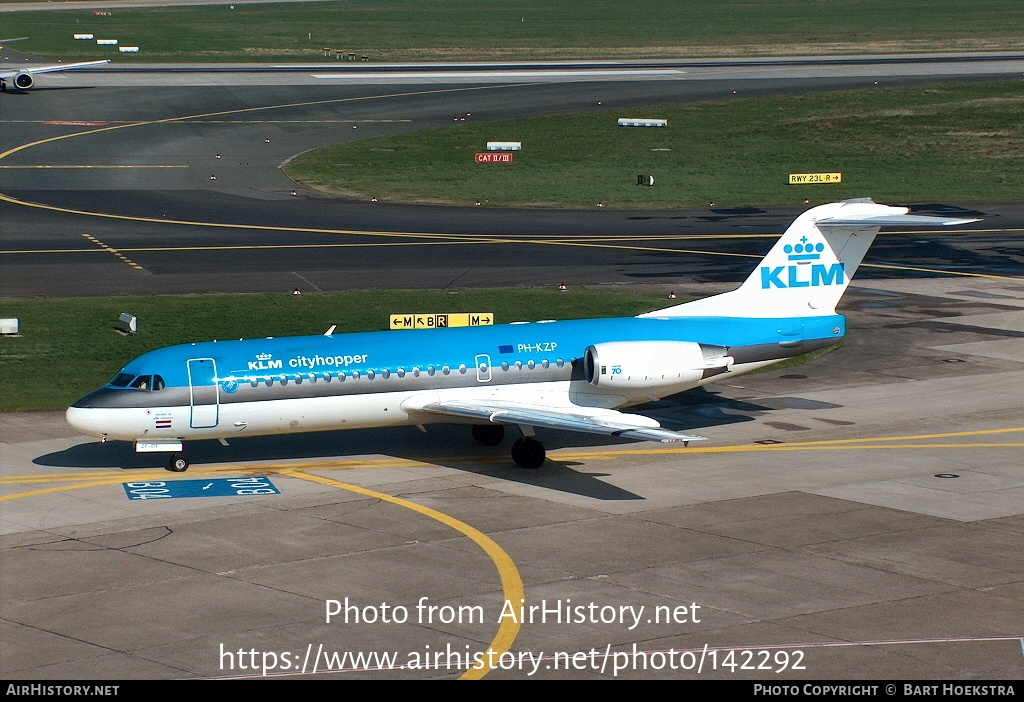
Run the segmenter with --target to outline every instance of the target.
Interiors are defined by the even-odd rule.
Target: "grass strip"
[[[817,202],[869,196],[881,202],[954,200],[1018,200],[1024,185],[1024,82],[1002,81],[730,100],[484,123],[460,122],[452,126],[349,142],[308,152],[290,161],[285,173],[307,187],[344,196],[402,202],[513,207],[610,207],[642,209],[716,205],[726,207]],[[485,151],[487,141],[521,141],[523,146],[511,163],[477,163],[474,155]],[[789,185],[789,173],[842,173],[841,184]],[[668,128],[617,127],[618,117],[667,118]],[[654,187],[637,187],[637,175],[654,175]]]
[[[709,56],[748,56],[1005,50],[1024,48],[1024,13],[1020,12],[1020,0],[908,0],[772,0],[563,0],[557,3],[542,0],[351,0],[343,2],[128,9],[110,8],[108,17],[89,11],[14,12],[4,16],[3,37],[31,37],[14,48],[53,59],[74,60],[112,58],[120,62],[298,62],[335,60],[337,49],[374,62],[419,61],[579,59],[641,59]],[[121,45],[140,46],[140,54],[119,54],[116,47],[97,46],[94,41],[74,41],[75,32],[118,39]]]

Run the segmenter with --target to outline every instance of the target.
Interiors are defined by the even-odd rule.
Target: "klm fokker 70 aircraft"
[[[546,452],[535,436],[534,428],[569,430],[665,442],[699,440],[703,438],[661,428],[656,420],[616,409],[652,401],[838,342],[845,334],[845,318],[835,308],[880,227],[956,225],[977,220],[908,215],[908,208],[886,206],[861,198],[815,207],[799,216],[742,285],[733,291],[629,318],[574,320],[412,331],[392,331],[196,343],[155,350],[130,362],[105,386],[87,395],[67,410],[67,420],[77,431],[107,439],[133,441],[140,452],[171,452],[169,471],[187,470],[182,441],[334,430],[450,422],[472,424],[475,439],[490,446],[503,440],[505,424],[519,427],[523,436],[512,444],[512,459],[525,469],[541,466]]]

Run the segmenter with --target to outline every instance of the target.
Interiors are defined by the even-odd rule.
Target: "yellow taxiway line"
[[[327,485],[391,503],[424,515],[450,527],[468,537],[488,555],[497,568],[506,602],[520,603],[525,600],[525,586],[513,560],[495,541],[479,530],[464,522],[444,513],[414,502],[366,488],[338,481],[312,473],[284,470],[281,474]],[[521,628],[521,624],[513,618],[504,618],[488,649],[496,655],[485,657],[492,661],[511,648]],[[492,668],[482,663],[466,671],[459,679],[482,679]]]
[[[31,207],[72,214],[130,221],[248,230],[402,238],[429,239],[449,244],[462,243],[530,243],[555,246],[573,246],[734,257],[758,258],[752,254],[622,245],[610,246],[607,242],[613,240],[603,238],[586,241],[575,241],[554,237],[525,240],[517,237],[487,237],[482,240],[471,236],[434,234],[421,232],[393,232],[300,228],[191,221],[119,215],[52,206],[18,199],[0,193],[0,201]],[[38,146],[66,139],[102,133],[114,130],[155,125],[183,124],[201,122],[227,122],[250,123],[264,122],[269,120],[227,120],[228,116],[247,114],[292,108],[423,95],[523,87],[531,84],[465,87],[395,93],[244,108],[155,120],[109,124],[86,131],[60,135],[24,144],[0,153],[0,160]],[[932,273],[936,274],[1020,281],[1019,277],[993,275],[917,267],[876,264],[862,264],[871,267]],[[777,236],[762,234],[744,234],[740,235],[725,235],[716,238],[745,238]],[[401,122],[409,120],[362,120],[366,122]],[[207,247],[190,248],[169,248],[165,250],[202,250]],[[920,236],[939,232],[933,231],[909,232]],[[304,122],[307,120],[278,120],[282,122]],[[16,168],[21,166],[0,165],[0,168]],[[0,254],[21,253],[16,251],[0,251]],[[22,166],[26,167],[45,168],[52,166]],[[88,168],[101,166],[66,166]],[[684,235],[680,240],[689,240]]]
[[[839,450],[868,450],[1010,448],[1024,447],[1024,442],[927,442],[938,439],[985,437],[1002,434],[1024,433],[1024,426],[991,429],[924,434],[825,440],[761,445],[709,446],[681,446],[677,444],[656,445],[650,449],[651,442],[628,444],[612,448],[590,449],[558,449],[547,454],[553,460],[571,460],[581,458],[610,459],[630,456],[687,453],[713,454],[720,453]],[[274,463],[221,464],[208,466],[192,465],[188,475],[230,474],[260,472],[290,474],[297,471],[316,470],[341,470],[430,467],[471,464],[507,464],[506,458],[488,454],[458,457],[438,457],[427,460],[406,459],[395,457],[336,459]],[[103,484],[168,477],[163,469],[117,470],[85,471],[0,476],[0,485],[65,482],[98,481]],[[0,501],[29,496],[36,493],[20,493],[0,497]],[[60,489],[89,486],[82,484]]]
[[[525,587],[514,561],[495,541],[473,526],[444,513],[414,502],[364,487],[335,480],[311,471],[328,471],[404,467],[421,467],[481,462],[481,457],[474,456],[455,459],[420,461],[390,457],[296,462],[269,464],[226,465],[193,468],[192,475],[231,474],[258,472],[271,473],[318,483],[387,502],[429,517],[467,536],[485,552],[497,569],[506,602],[526,601]],[[719,454],[745,452],[868,450],[918,450],[990,448],[1024,448],[1024,442],[955,443],[947,440],[1024,432],[1024,426],[992,429],[881,437],[868,437],[801,442],[786,444],[707,447],[671,447],[645,448],[626,446],[614,449],[563,449],[550,454],[554,461],[600,460],[642,455],[661,455],[679,453]],[[23,485],[34,483],[69,482],[65,484],[0,496],[0,502],[78,489],[113,485],[128,481],[167,479],[166,473],[158,470],[133,471],[107,470],[97,472],[83,471],[54,474],[11,475],[0,477],[0,485]],[[521,628],[521,624],[504,619],[490,644],[490,650],[499,655],[511,648]],[[491,671],[486,665],[468,669],[460,679],[479,679]],[[498,463],[500,459],[490,456],[482,462]]]
[[[526,599],[525,586],[515,562],[499,544],[475,527],[442,512],[408,500],[367,488],[343,482],[305,471],[297,466],[291,466],[268,472],[327,485],[392,504],[415,512],[437,521],[463,534],[479,546],[493,562],[498,572],[505,602],[523,603]],[[0,496],[0,502],[21,498],[40,496],[70,490],[115,485],[119,483],[166,477],[154,471],[147,471],[143,474],[127,475],[122,471],[118,473],[104,471],[88,481],[46,488],[10,495]],[[459,679],[481,679],[493,669],[486,661],[496,660],[511,648],[518,635],[522,625],[513,618],[504,617],[480,664],[465,671]],[[43,482],[43,476],[27,477],[23,482]],[[238,472],[237,467],[227,471],[195,471],[195,473],[214,472]],[[12,476],[5,476],[4,483],[8,483]]]

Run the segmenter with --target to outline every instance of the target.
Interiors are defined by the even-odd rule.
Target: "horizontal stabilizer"
[[[967,224],[982,220],[977,218],[967,219],[904,214],[902,215],[889,215],[871,216],[854,219],[834,218],[823,219],[816,222],[819,229],[825,227],[866,227],[885,226],[889,227],[910,226],[950,226]]]
[[[497,424],[514,424],[553,429],[574,431],[661,442],[683,442],[703,440],[707,437],[685,434],[661,428],[657,421],[644,416],[624,413],[609,409],[581,407],[551,407],[498,401],[489,399],[481,401],[463,400],[439,401],[431,402],[414,409],[429,413],[476,419]]]

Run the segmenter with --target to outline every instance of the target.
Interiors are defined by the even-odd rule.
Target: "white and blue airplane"
[[[333,328],[323,335],[194,343],[158,349],[131,361],[104,386],[81,399],[66,411],[67,420],[77,431],[106,439],[133,441],[138,452],[171,452],[168,470],[182,472],[189,466],[182,447],[185,440],[215,439],[347,429],[442,423],[471,423],[474,439],[488,446],[502,442],[505,426],[517,426],[523,435],[511,447],[512,460],[523,468],[538,468],[545,460],[545,448],[535,437],[535,428],[568,430],[664,442],[688,442],[705,438],[662,428],[655,419],[618,410],[659,399],[834,344],[845,336],[845,318],[835,308],[881,226],[949,226],[978,220],[909,215],[909,209],[857,199],[813,207],[797,218],[741,286],[732,291],[629,318],[519,323],[482,327],[334,334]]]
[[[21,92],[27,91],[35,86],[35,74],[63,71],[106,64],[110,62],[108,59],[67,64],[26,64],[19,68],[8,68],[0,69],[0,92],[6,92],[8,87]],[[13,42],[27,40],[28,36],[8,39],[0,39],[0,49],[5,44]]]

